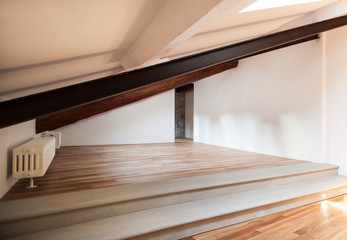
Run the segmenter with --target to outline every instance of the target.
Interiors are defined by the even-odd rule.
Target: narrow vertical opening
[[[36,162],[37,158],[36,160],[36,154],[34,154],[33,157],[34,158],[33,161],[33,169],[35,172],[36,168]]]
[[[176,90],[175,95],[175,138],[185,138],[185,95],[183,92],[179,92],[177,88]]]
[[[31,163],[31,155],[28,155],[28,162],[27,160],[28,164],[27,162],[28,166],[28,169],[26,170],[30,171]]]
[[[19,172],[19,155],[16,155],[16,172]]]
[[[175,94],[175,138],[180,139],[184,138],[193,139],[193,123],[194,113],[193,109],[194,101],[193,103],[194,95],[194,84],[192,83],[187,85],[186,85],[176,89]]]
[[[22,171],[26,170],[25,169],[25,155],[22,155]]]

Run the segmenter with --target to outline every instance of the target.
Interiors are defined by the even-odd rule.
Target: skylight
[[[240,13],[254,11],[272,8],[281,7],[285,6],[301,4],[314,2],[323,1],[321,0],[257,0],[257,1],[240,11]]]

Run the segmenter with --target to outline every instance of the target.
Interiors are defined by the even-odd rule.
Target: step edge
[[[85,208],[68,211],[45,215],[36,216],[33,218],[24,218],[12,221],[4,222],[0,225],[0,233],[2,228],[6,232],[6,236],[14,236],[47,230],[85,222],[92,221],[109,217],[155,208],[203,199],[210,198],[235,193],[282,185],[308,180],[317,179],[328,176],[332,176],[331,170],[314,174],[291,177],[253,183],[235,186],[228,186],[221,188],[204,189],[200,191],[195,191],[181,192],[168,195],[162,195],[151,198],[143,198],[125,202],[95,206],[90,208]],[[32,224],[38,227],[30,228],[27,227]],[[21,234],[17,231],[17,227],[21,228]],[[52,222],[47,225],[44,224],[45,221]]]
[[[121,239],[140,236],[146,234],[148,234],[162,230],[173,228],[182,225],[217,217],[220,216],[231,214],[265,206],[292,200],[300,198],[307,196],[319,194],[326,191],[334,191],[347,186],[347,177],[344,178],[345,182],[342,184],[338,182],[338,186],[322,189],[306,192],[297,196],[288,198],[283,198],[283,200],[269,201],[265,203],[259,204],[252,207],[243,207],[233,211],[223,211],[223,213],[219,214],[210,215],[203,218],[191,219],[187,221],[169,225],[158,227],[158,225],[151,223],[157,227],[156,228],[148,229],[145,231],[138,232],[136,233],[132,232],[131,234],[122,234]],[[94,224],[97,222],[101,222],[100,226],[101,225],[105,228],[105,222],[111,221],[115,225],[115,219],[121,219],[117,222],[124,220],[124,216],[120,215],[120,216],[111,217],[94,221],[83,223],[73,225],[65,227],[49,230],[46,231],[58,231],[62,230],[81,226],[86,225],[88,229],[88,224]],[[140,217],[135,215],[144,215],[148,216],[148,211],[152,211],[154,209],[150,209],[134,213],[126,214],[128,218],[135,217],[139,218]],[[172,208],[172,206],[166,206],[155,209],[157,211],[163,208]],[[39,233],[28,234],[28,236],[35,236],[35,234],[39,234],[42,232],[37,232]],[[207,200],[205,199],[201,200],[193,201],[194,202],[199,202]],[[187,203],[177,204],[178,205],[187,205]],[[113,231],[117,232],[118,230],[113,228]],[[259,191],[258,189],[254,191],[249,191],[252,192]],[[106,230],[104,229],[98,229],[101,231]],[[273,192],[273,188],[269,190]],[[176,208],[183,206],[175,206]],[[131,229],[135,229],[134,228],[130,226]],[[278,189],[278,187],[274,187],[274,188]],[[340,194],[346,194],[345,192]],[[229,195],[235,195],[234,193]],[[330,176],[326,178],[331,178]],[[293,185],[292,183],[288,185]],[[219,196],[215,198],[220,198]],[[26,234],[22,236],[27,236]]]
[[[231,214],[265,206],[271,205],[300,198],[318,194],[329,191],[334,191],[338,189],[345,188],[347,187],[347,177],[344,179],[346,180],[343,184],[337,183],[339,185],[332,187],[330,186],[323,189],[316,190],[307,192],[293,197],[287,198],[283,198],[280,200],[274,200],[264,203],[260,204],[250,207],[245,207],[233,210],[234,211],[224,211],[222,212],[224,213],[207,216],[206,217],[188,221],[183,223],[170,225],[170,226],[159,228],[138,234],[136,235],[126,236],[126,238],[131,237],[135,237],[141,235],[150,233],[162,230],[163,229],[171,228],[182,225],[187,224],[198,221],[202,221],[207,219],[214,218],[220,216]],[[208,201],[212,201],[212,199],[204,199],[200,200],[193,201],[191,202]],[[151,211],[153,209],[149,209],[149,210],[140,211],[140,212],[129,213],[129,215],[147,211]],[[272,187],[270,191],[275,190],[281,188],[276,186],[277,187]],[[173,205],[169,206],[159,207],[161,208],[169,208],[175,206]],[[189,203],[182,203],[180,204],[176,204],[179,205],[185,205]],[[116,218],[121,216],[123,215],[118,215],[120,216],[109,217],[112,218]],[[257,192],[260,190],[254,190],[252,191],[248,191],[251,192]],[[243,193],[238,193],[234,194],[229,194],[232,195],[236,195],[241,194]],[[217,196],[219,197],[214,197],[217,198],[221,198],[225,196]],[[287,184],[290,185],[298,184],[299,183],[294,183],[292,184]],[[322,197],[322,200],[326,199]],[[346,191],[343,192],[346,194]],[[309,179],[307,182],[310,181]]]
[[[305,165],[317,166],[314,170],[302,169],[298,172],[290,172],[283,175],[277,172],[274,176],[268,177],[262,176],[262,178],[254,179],[241,182],[225,182],[221,184],[211,184],[203,187],[195,186],[187,188],[184,182],[194,180],[206,183],[207,179],[216,177],[215,181],[233,173],[227,173],[198,176],[176,179],[171,179],[164,181],[131,184],[131,186],[123,185],[114,187],[91,190],[55,195],[11,201],[0,202],[0,209],[2,213],[0,217],[0,222],[12,221],[18,219],[69,211],[114,203],[158,196],[189,191],[202,190],[217,187],[222,187],[256,182],[276,180],[278,179],[303,175],[313,174],[321,172],[332,171],[336,170],[336,175],[338,166],[329,165],[321,166],[322,164],[311,163],[295,164],[293,165]],[[124,198],[114,197],[114,193],[119,194],[119,190],[130,193],[130,197]],[[158,187],[167,190],[169,186],[169,191],[155,191]],[[131,193],[139,189],[143,194],[133,194]],[[178,188],[172,188],[172,184],[179,184]],[[284,166],[270,168],[274,170],[285,167]],[[250,174],[255,171],[241,171]],[[56,208],[46,207],[50,205]],[[146,192],[148,189],[153,191]],[[65,205],[67,201],[69,204]],[[57,208],[58,205],[62,207]]]

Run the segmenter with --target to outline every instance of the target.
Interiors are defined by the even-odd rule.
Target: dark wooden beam
[[[192,83],[182,86],[185,83],[197,81],[203,78],[216,74],[237,66],[232,62],[228,62],[215,66],[186,75],[168,80],[163,83],[162,82],[130,91],[111,97],[69,109],[37,118],[36,123],[36,131],[37,133],[49,130],[53,130],[99,114],[128,104],[133,103],[166,91],[176,88],[176,91],[183,92],[192,91],[194,86]],[[297,41],[278,46],[264,51],[247,56],[245,57],[249,57],[260,54],[301,43],[312,40],[317,39],[319,35],[314,35],[307,38],[301,39]]]
[[[37,133],[58,128],[101,113],[132,103],[136,102],[163,92],[174,89],[199,80],[233,68],[237,67],[239,61],[231,61],[191,73],[147,86],[143,87],[110,97],[102,100],[87,104],[74,108],[51,114],[36,119],[36,131]]]
[[[81,105],[105,98],[148,85],[159,82],[216,65],[229,61],[235,60],[295,41],[326,31],[343,26],[347,24],[347,15],[332,19],[261,37],[213,50],[164,63],[124,73],[58,89],[2,102],[0,104],[0,110],[1,114],[0,123],[0,128],[8,126],[59,111]]]
[[[194,87],[193,83],[182,86],[184,84],[202,79],[237,66],[230,62],[215,66],[186,75],[168,80],[163,83],[162,82],[154,84],[111,97],[73,108],[37,118],[36,123],[36,131],[37,133],[49,130],[53,130],[76,122],[78,121],[128,104],[133,103],[166,91],[176,88],[176,92],[183,92],[192,91]],[[301,43],[312,40],[317,39],[319,35],[315,35],[300,40],[282,45],[257,53],[245,57],[250,57],[256,55]]]
[[[195,84],[192,83],[176,88],[176,92],[183,93],[191,91],[195,90],[194,89],[194,85]]]

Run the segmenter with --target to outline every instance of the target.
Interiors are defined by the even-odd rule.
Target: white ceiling
[[[162,6],[164,2],[161,0],[151,0],[150,5],[148,0],[125,0],[120,1],[108,0],[15,0],[2,0],[0,3],[0,32],[1,46],[0,50],[1,56],[0,63],[1,69],[6,68],[11,68],[35,63],[39,63],[83,55],[118,49],[128,49],[149,23]]]
[[[277,31],[347,14],[347,0],[329,0],[251,12],[239,13],[239,11],[256,0],[92,0],[0,0],[0,101],[90,80],[127,70],[140,67],[210,49]]]

